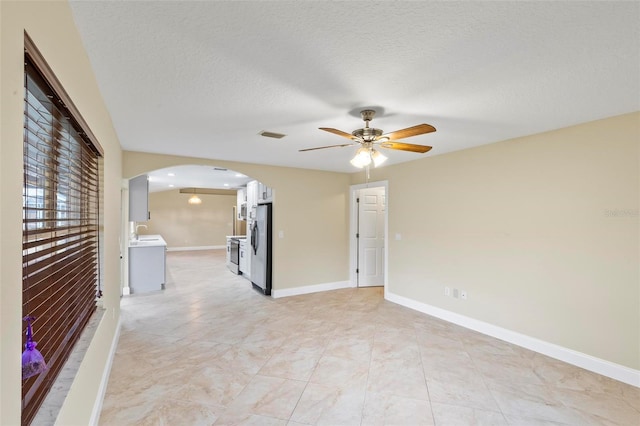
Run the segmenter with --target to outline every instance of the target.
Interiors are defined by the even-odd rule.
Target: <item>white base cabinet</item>
[[[252,251],[250,240],[248,237],[246,242],[245,240],[245,249],[244,253],[245,271],[243,271],[243,275],[248,279],[250,280],[251,278],[251,249]]]
[[[166,246],[129,246],[129,286],[131,294],[137,294],[164,289],[166,278]]]
[[[246,240],[240,240],[239,259],[239,271],[246,277],[250,277],[250,269],[247,262],[248,258],[247,245]]]

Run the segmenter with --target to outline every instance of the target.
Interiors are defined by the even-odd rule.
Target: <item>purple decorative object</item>
[[[31,323],[35,318],[31,316],[28,316],[22,319],[27,322],[27,340],[25,346],[25,350],[22,354],[22,379],[25,380],[33,376],[46,371],[47,367],[42,354],[35,348],[37,343],[33,341],[33,336]]]

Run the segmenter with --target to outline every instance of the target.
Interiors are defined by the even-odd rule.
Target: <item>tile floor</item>
[[[487,425],[640,425],[640,390],[535,353],[385,301],[380,288],[349,289],[277,299],[259,295],[244,278],[233,275],[224,267],[225,253],[222,249],[209,251],[168,253],[168,277],[166,291],[125,297],[122,302],[122,330],[100,418],[100,425]]]

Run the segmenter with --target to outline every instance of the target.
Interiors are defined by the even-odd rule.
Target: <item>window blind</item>
[[[22,392],[22,425],[30,424],[96,307],[95,299],[99,289],[98,235],[99,229],[99,149],[92,142],[69,106],[57,93],[36,63],[44,63],[33,50],[26,49],[25,56],[23,233],[23,316],[33,315],[34,339],[48,366],[47,371],[23,381]],[[23,344],[26,342],[26,324],[24,324]]]

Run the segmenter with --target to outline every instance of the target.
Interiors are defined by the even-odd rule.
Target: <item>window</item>
[[[24,172],[23,215],[23,316],[34,316],[34,339],[48,366],[47,371],[23,381],[22,392],[22,424],[29,424],[32,420],[96,307],[96,297],[99,293],[99,157],[102,151],[66,93],[29,38],[25,34]]]

